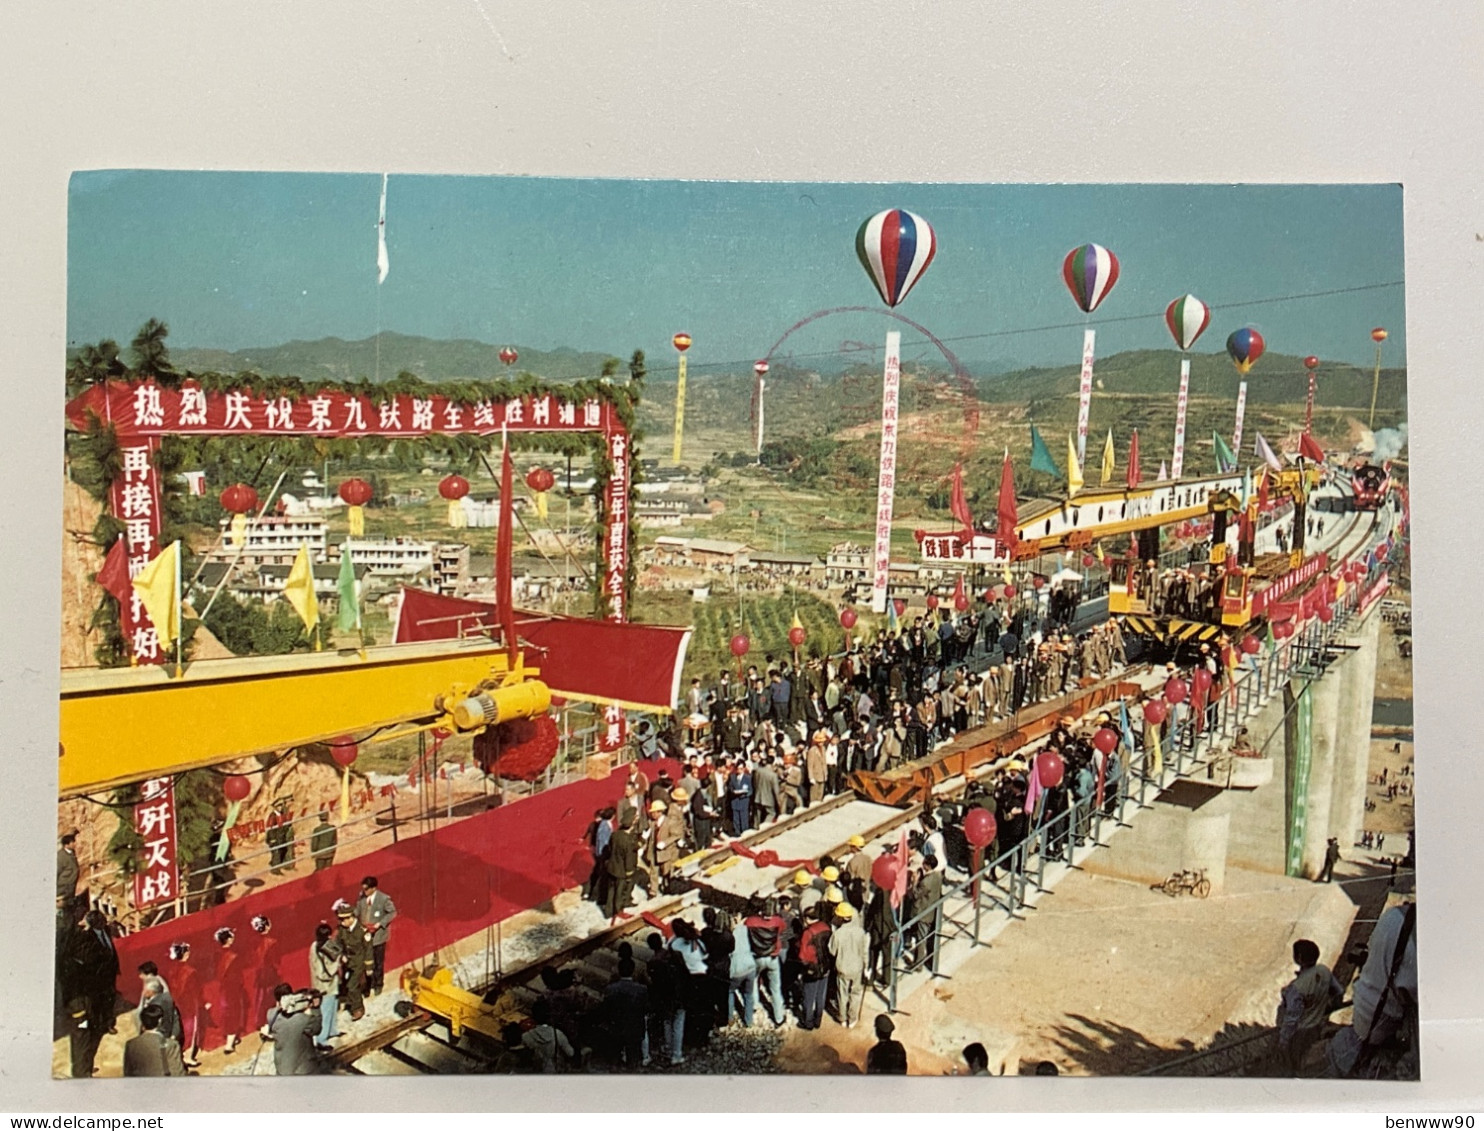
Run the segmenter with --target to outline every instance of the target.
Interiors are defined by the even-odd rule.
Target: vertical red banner
[[[143,843],[140,867],[134,878],[133,899],[135,908],[139,910],[175,900],[179,894],[179,878],[176,823],[172,777],[149,779],[143,784],[141,800],[134,806],[134,828]]]
[[[600,752],[606,754],[613,753],[622,748],[627,738],[627,716],[622,706],[616,702],[604,706],[602,718],[598,728],[597,747]]]
[[[121,439],[120,455],[122,471],[110,488],[110,510],[123,525],[129,575],[133,579],[162,548],[159,544],[162,504],[159,476],[153,460],[161,441],[152,437]],[[130,599],[121,603],[120,628],[132,659],[139,663],[163,663],[166,658],[153,624],[137,595],[131,592]],[[139,387],[139,393],[159,392],[153,385]]]
[[[611,468],[607,490],[605,526],[604,530],[606,547],[603,581],[603,592],[609,603],[608,619],[620,622],[627,620],[626,587],[628,560],[629,495],[631,479],[631,454],[628,434],[612,427],[607,434],[607,453]]]

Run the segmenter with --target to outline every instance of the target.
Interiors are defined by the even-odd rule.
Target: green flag
[[[1215,454],[1218,472],[1229,472],[1235,470],[1237,463],[1236,457],[1219,433],[1213,431],[1213,447]]]
[[[358,631],[361,627],[361,619],[358,596],[358,591],[351,554],[347,545],[342,545],[339,575],[337,581],[337,588],[339,596],[339,607],[337,625],[339,632]]]
[[[1032,453],[1030,465],[1032,470],[1043,472],[1059,477],[1063,474],[1035,425],[1031,423],[1031,433]]]

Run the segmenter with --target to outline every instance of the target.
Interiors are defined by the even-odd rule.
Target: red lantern
[[[1054,751],[1045,751],[1036,758],[1036,770],[1042,787],[1046,789],[1054,788],[1062,783],[1064,775],[1064,763],[1060,755]]]
[[[1117,732],[1108,727],[1102,727],[1094,735],[1092,741],[1095,748],[1106,755],[1110,754],[1118,747],[1119,737]]]
[[[233,514],[246,514],[257,510],[260,502],[258,492],[250,486],[241,483],[237,483],[221,491],[220,502],[223,508]]]
[[[1189,687],[1186,682],[1176,677],[1171,677],[1164,686],[1164,696],[1171,704],[1179,704],[1185,701],[1189,692]]]
[[[1261,644],[1256,636],[1249,634],[1242,639],[1240,647],[1243,653],[1249,655],[1255,655],[1261,650]]]
[[[546,468],[536,467],[529,471],[524,478],[529,489],[536,492],[542,492],[549,491],[554,485],[555,479],[553,473]]]
[[[339,497],[349,506],[357,507],[366,505],[371,499],[374,493],[371,485],[361,478],[352,478],[343,482],[338,489]]]
[[[1197,667],[1193,673],[1191,682],[1194,692],[1197,696],[1204,697],[1211,687],[1212,681],[1211,673],[1204,667]]]
[[[1145,704],[1143,710],[1145,720],[1152,725],[1157,726],[1161,725],[1168,716],[1168,705],[1163,699],[1154,699]]]
[[[1006,599],[1012,599],[1017,595],[1017,590],[1015,586],[1011,584],[1008,584],[1003,587],[1003,594]]]
[[[514,348],[508,346],[500,349],[498,353],[499,360],[507,367],[511,366],[518,360],[519,354]]]
[[[804,644],[806,637],[806,633],[804,628],[799,626],[789,628],[788,639],[792,647],[796,649],[800,647]]]
[[[251,791],[251,785],[248,778],[242,775],[233,774],[226,777],[223,783],[223,792],[228,801],[238,803],[244,801],[249,795]]]
[[[855,626],[858,620],[858,615],[852,607],[847,607],[842,609],[839,615],[839,622],[846,631],[852,630]]]
[[[877,887],[890,892],[895,886],[901,865],[895,855],[883,853],[872,865],[872,880]]]
[[[470,484],[463,476],[452,474],[443,479],[439,485],[439,493],[445,499],[451,501],[457,501],[468,495],[470,490]]]
[[[750,640],[747,635],[739,633],[732,636],[729,643],[731,654],[739,659],[747,654],[750,650]]]
[[[938,608],[939,600],[935,593],[929,593],[926,598],[926,606],[930,611],[934,611]]]
[[[1310,370],[1316,369],[1320,363],[1320,359],[1316,356],[1311,355],[1303,358],[1303,363],[1306,368]]]
[[[987,810],[980,808],[974,808],[969,811],[963,822],[964,834],[970,845],[978,849],[982,849],[993,842],[997,833],[997,825],[994,815]]]
[[[350,767],[358,758],[358,745],[353,738],[347,735],[343,735],[329,742],[332,757],[336,763],[342,767]]]
[[[672,344],[677,351],[684,352],[689,348],[692,343],[691,336],[687,333],[681,332],[675,334],[672,338]]]

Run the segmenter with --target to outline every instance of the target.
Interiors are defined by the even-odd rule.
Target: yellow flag
[[[1102,455],[1101,472],[1101,485],[1107,485],[1112,477],[1115,469],[1116,461],[1112,431],[1110,429],[1107,435]]]
[[[313,570],[307,544],[302,544],[292,567],[284,588],[284,595],[300,618],[318,646],[318,635],[316,631],[319,620],[319,610],[314,588]]]
[[[1069,497],[1075,496],[1084,486],[1084,480],[1077,456],[1075,441],[1070,433],[1068,439],[1068,465],[1067,472]]]
[[[146,565],[132,581],[132,585],[155,628],[161,648],[171,644],[180,636],[181,566],[181,543],[177,541],[166,548]]]
[[[1097,561],[1101,564],[1106,564],[1106,558],[1105,553],[1100,541],[1094,545],[1093,551]]]

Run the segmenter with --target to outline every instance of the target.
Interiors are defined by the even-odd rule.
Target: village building
[[[312,560],[322,562],[326,559],[327,543],[327,522],[324,518],[270,515],[249,522],[245,534],[245,543],[240,552],[228,540],[230,521],[224,518],[220,524],[222,538],[208,553],[207,560],[214,562],[237,562],[242,565],[292,565],[301,547],[307,545]]]

